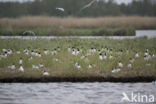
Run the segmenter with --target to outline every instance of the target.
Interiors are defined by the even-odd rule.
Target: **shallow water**
[[[122,97],[123,97],[122,93],[125,92],[129,98],[132,92],[133,92],[137,94],[138,93],[145,95],[152,95],[156,97],[156,84],[152,83],[69,83],[63,82],[65,83],[24,83],[0,83],[0,104],[129,104],[129,102],[121,102]],[[156,98],[155,98],[155,102],[149,104],[156,104]],[[135,103],[130,103],[133,104],[137,104]],[[144,103],[140,103],[138,104],[142,104]]]
[[[0,36],[0,39],[16,38],[19,39],[37,39],[38,38],[47,39],[62,38],[74,38],[89,39],[96,39],[94,38],[98,39],[103,38],[118,39],[134,39],[135,38],[147,36],[145,37],[150,38],[156,38],[156,30],[136,30],[136,36]]]

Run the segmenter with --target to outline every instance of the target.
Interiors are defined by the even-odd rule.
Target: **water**
[[[156,30],[136,30],[136,36],[0,36],[0,39],[16,38],[19,39],[35,39],[40,38],[47,39],[62,38],[74,38],[89,39],[96,39],[94,38],[98,39],[103,38],[118,39],[132,39],[146,36],[148,38],[156,38]]]
[[[145,95],[153,95],[155,98],[155,102],[156,100],[156,84],[152,83],[97,83],[99,82],[93,83],[69,83],[65,82],[63,83],[14,83],[0,83],[0,104],[130,104],[127,102],[121,102],[121,98],[123,97],[122,93],[125,92],[129,97],[133,91],[135,93],[140,93]],[[156,104],[156,102],[152,103],[150,104]],[[136,103],[131,103],[134,104]]]

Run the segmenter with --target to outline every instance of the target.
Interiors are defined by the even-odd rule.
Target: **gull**
[[[39,68],[43,68],[45,66],[41,63],[37,66],[39,66]]]
[[[96,52],[96,48],[93,48],[93,53],[95,53]]]
[[[126,51],[127,55],[129,52],[128,48]]]
[[[129,68],[133,67],[132,66],[132,64],[130,63],[126,66]]]
[[[112,73],[115,73],[120,71],[122,69],[118,68],[116,69],[112,69]]]
[[[43,74],[43,76],[49,76],[49,73],[46,71],[44,71]]]
[[[130,58],[130,63],[133,63],[134,61],[134,59]]]
[[[33,56],[35,56],[35,53],[32,49],[31,54]]]
[[[78,69],[82,68],[81,67],[78,63],[75,63],[75,67]]]
[[[9,48],[7,52],[10,56],[12,54],[12,50],[10,49]]]
[[[104,54],[103,59],[107,59],[106,52],[105,55]]]
[[[27,55],[29,55],[29,50],[28,49],[24,49],[24,51],[23,52]]]
[[[110,49],[110,54],[112,54],[112,50],[114,49]]]
[[[58,59],[57,58],[53,59],[57,62],[58,62]]]
[[[39,67],[35,65],[32,65],[32,68],[35,69],[39,69]]]
[[[89,53],[95,53],[96,52],[96,48],[91,48],[90,50],[89,48]]]
[[[101,53],[99,55],[99,59],[102,60],[103,60],[103,57]]]
[[[33,56],[37,56],[39,54],[35,51],[33,55]]]
[[[63,12],[65,11],[64,8],[60,8],[58,7],[55,9]]]
[[[72,55],[76,55],[76,51],[73,49],[72,51]]]
[[[39,52],[37,56],[40,57],[42,56],[40,52]]]
[[[24,72],[24,69],[22,65],[20,65],[19,71]]]
[[[139,56],[138,51],[137,53],[136,51],[135,58],[139,58]]]
[[[14,70],[16,68],[14,64],[13,64],[9,66],[8,65],[8,69]]]
[[[7,52],[5,52],[3,56],[4,59],[5,57],[5,60],[8,56]]]
[[[147,50],[144,54],[146,56],[150,55],[149,54]]]
[[[76,57],[80,52],[80,50],[78,48],[75,54],[76,54]]]
[[[119,68],[122,68],[123,66],[123,64],[121,62],[120,60],[118,64]]]
[[[110,54],[109,59],[112,59],[114,57],[111,55]]]
[[[39,57],[41,57],[42,56],[40,52],[36,52],[35,51],[34,56]]]
[[[51,53],[52,55],[56,55],[57,53],[57,49],[55,47],[54,49]]]
[[[118,55],[122,55],[123,51],[122,48],[120,51],[119,49]]]
[[[153,53],[152,58],[155,59],[156,59],[156,57]]]
[[[34,36],[35,36],[35,33],[32,31],[29,30],[24,32],[23,31],[23,35],[30,35],[30,34]]]
[[[144,55],[144,60],[149,61],[147,60],[151,59],[151,56],[149,54],[148,56]]]
[[[93,0],[88,4],[86,5],[81,8],[81,11],[91,6],[94,2],[98,2],[100,0]]]
[[[92,67],[91,63],[90,65],[89,63],[88,68],[91,69]]]
[[[23,63],[22,57],[21,59],[20,57],[19,64],[20,65],[24,64]]]
[[[44,54],[47,55],[49,53],[47,49],[44,49]]]

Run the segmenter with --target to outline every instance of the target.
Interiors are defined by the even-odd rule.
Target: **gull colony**
[[[68,54],[72,56],[69,57],[75,57],[79,60],[71,62],[72,63],[75,70],[79,70],[83,69],[84,66],[81,65],[84,64],[79,61],[84,60],[86,61],[84,62],[88,62],[87,66],[85,66],[89,69],[96,69],[97,63],[96,61],[99,60],[99,62],[105,62],[116,63],[116,65],[113,65],[112,70],[110,70],[111,73],[115,73],[119,72],[123,69],[131,69],[133,68],[133,64],[135,61],[136,60],[140,58],[144,60],[144,61],[148,63],[145,65],[149,66],[152,65],[148,62],[151,58],[152,59],[156,60],[156,58],[155,54],[149,51],[149,49],[145,49],[145,52],[143,53],[137,51],[133,52],[133,55],[128,59],[129,61],[125,64],[121,57],[123,55],[127,55],[132,54],[128,49],[115,50],[115,49],[104,47],[106,48],[97,49],[93,47],[92,47],[89,49],[84,49],[82,46],[81,48],[75,47],[69,47],[65,49]],[[25,67],[24,69],[25,61],[30,61],[34,59],[36,57],[41,58],[44,56],[52,55],[53,56],[57,55],[62,49],[59,47],[57,47],[52,50],[45,49],[41,50],[37,49],[30,49],[29,47],[27,48],[22,50],[14,51],[11,49],[2,49],[2,51],[0,53],[0,64],[1,62],[1,61],[6,59],[16,54],[21,57],[15,60],[18,60],[18,63],[12,62],[11,61],[9,66],[8,64],[8,70],[17,70],[21,72],[25,72]],[[31,63],[32,65],[32,70],[35,70],[44,69],[44,64],[40,62],[41,63]],[[94,56],[97,57],[94,62],[90,63],[89,58],[90,56]],[[43,77],[44,76],[48,76],[50,75],[48,71],[44,70],[42,72]],[[58,62],[62,59],[60,58],[54,57],[53,60],[54,62]],[[116,60],[119,59],[121,60]]]

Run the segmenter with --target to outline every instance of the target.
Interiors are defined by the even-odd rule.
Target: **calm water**
[[[92,39],[97,38],[95,39],[103,38],[118,39],[132,39],[140,37],[142,37],[146,36],[148,38],[156,38],[156,30],[136,30],[136,36],[62,36],[64,37],[60,36],[0,36],[0,39],[16,38],[19,39],[35,39],[40,38],[47,39],[62,38],[78,38],[87,39],[85,38],[89,39]]]
[[[67,83],[63,82],[65,83],[24,83],[26,84],[20,83],[0,83],[0,104],[130,104],[127,102],[121,102],[121,98],[123,97],[122,93],[124,92],[129,96],[130,96],[132,92],[137,93],[143,94],[150,95],[152,94],[155,98],[155,102],[156,100],[156,84],[152,83]],[[156,102],[152,103],[150,104],[156,104]],[[133,104],[137,104],[135,103],[130,103]],[[138,104],[142,104],[144,103],[140,103]]]

